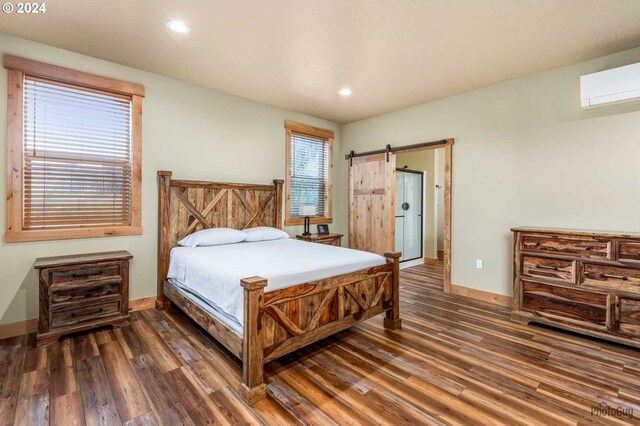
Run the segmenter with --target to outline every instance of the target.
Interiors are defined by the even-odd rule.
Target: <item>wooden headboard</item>
[[[171,171],[158,171],[159,181],[159,229],[158,252],[158,305],[164,305],[167,299],[163,297],[162,286],[167,275],[170,249],[177,245],[177,241],[194,232],[206,228],[224,227],[243,229],[259,226],[268,226],[282,229],[282,196],[283,180],[273,180],[273,185],[234,183],[182,180],[173,180]]]

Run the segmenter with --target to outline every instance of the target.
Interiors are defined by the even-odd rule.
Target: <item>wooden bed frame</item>
[[[265,185],[173,180],[171,171],[159,171],[159,247],[157,308],[162,309],[175,305],[201,326],[214,338],[243,362],[242,395],[250,405],[267,396],[263,377],[264,364],[367,319],[385,312],[384,327],[391,329],[400,328],[399,305],[399,253],[386,253],[387,263],[383,265],[274,291],[263,291],[268,281],[260,277],[246,277],[240,284],[244,289],[244,310],[243,335],[237,333],[176,290],[166,281],[170,251],[182,237],[203,228],[226,227],[241,229],[262,226],[282,227],[282,180],[274,180],[272,185]]]

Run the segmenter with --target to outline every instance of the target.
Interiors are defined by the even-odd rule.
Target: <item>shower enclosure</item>
[[[397,169],[396,174],[396,201],[395,224],[395,248],[402,253],[401,262],[423,258],[423,247],[424,243],[423,228],[423,194],[424,172],[405,169]]]

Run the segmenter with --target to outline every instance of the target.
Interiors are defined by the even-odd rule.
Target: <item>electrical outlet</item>
[[[476,262],[476,268],[481,270],[484,269],[483,260],[481,259],[477,259]]]

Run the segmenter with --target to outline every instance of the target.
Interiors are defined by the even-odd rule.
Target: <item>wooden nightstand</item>
[[[100,253],[42,258],[36,259],[34,268],[39,270],[39,319],[37,341],[38,346],[54,342],[62,335],[108,325],[127,325],[129,320],[128,303],[129,285],[128,281],[129,269],[129,261],[133,256],[126,251]]]
[[[330,234],[321,234],[315,233],[308,236],[298,235],[295,237],[299,240],[323,244],[336,246],[340,247],[341,245],[342,234],[328,233]]]

